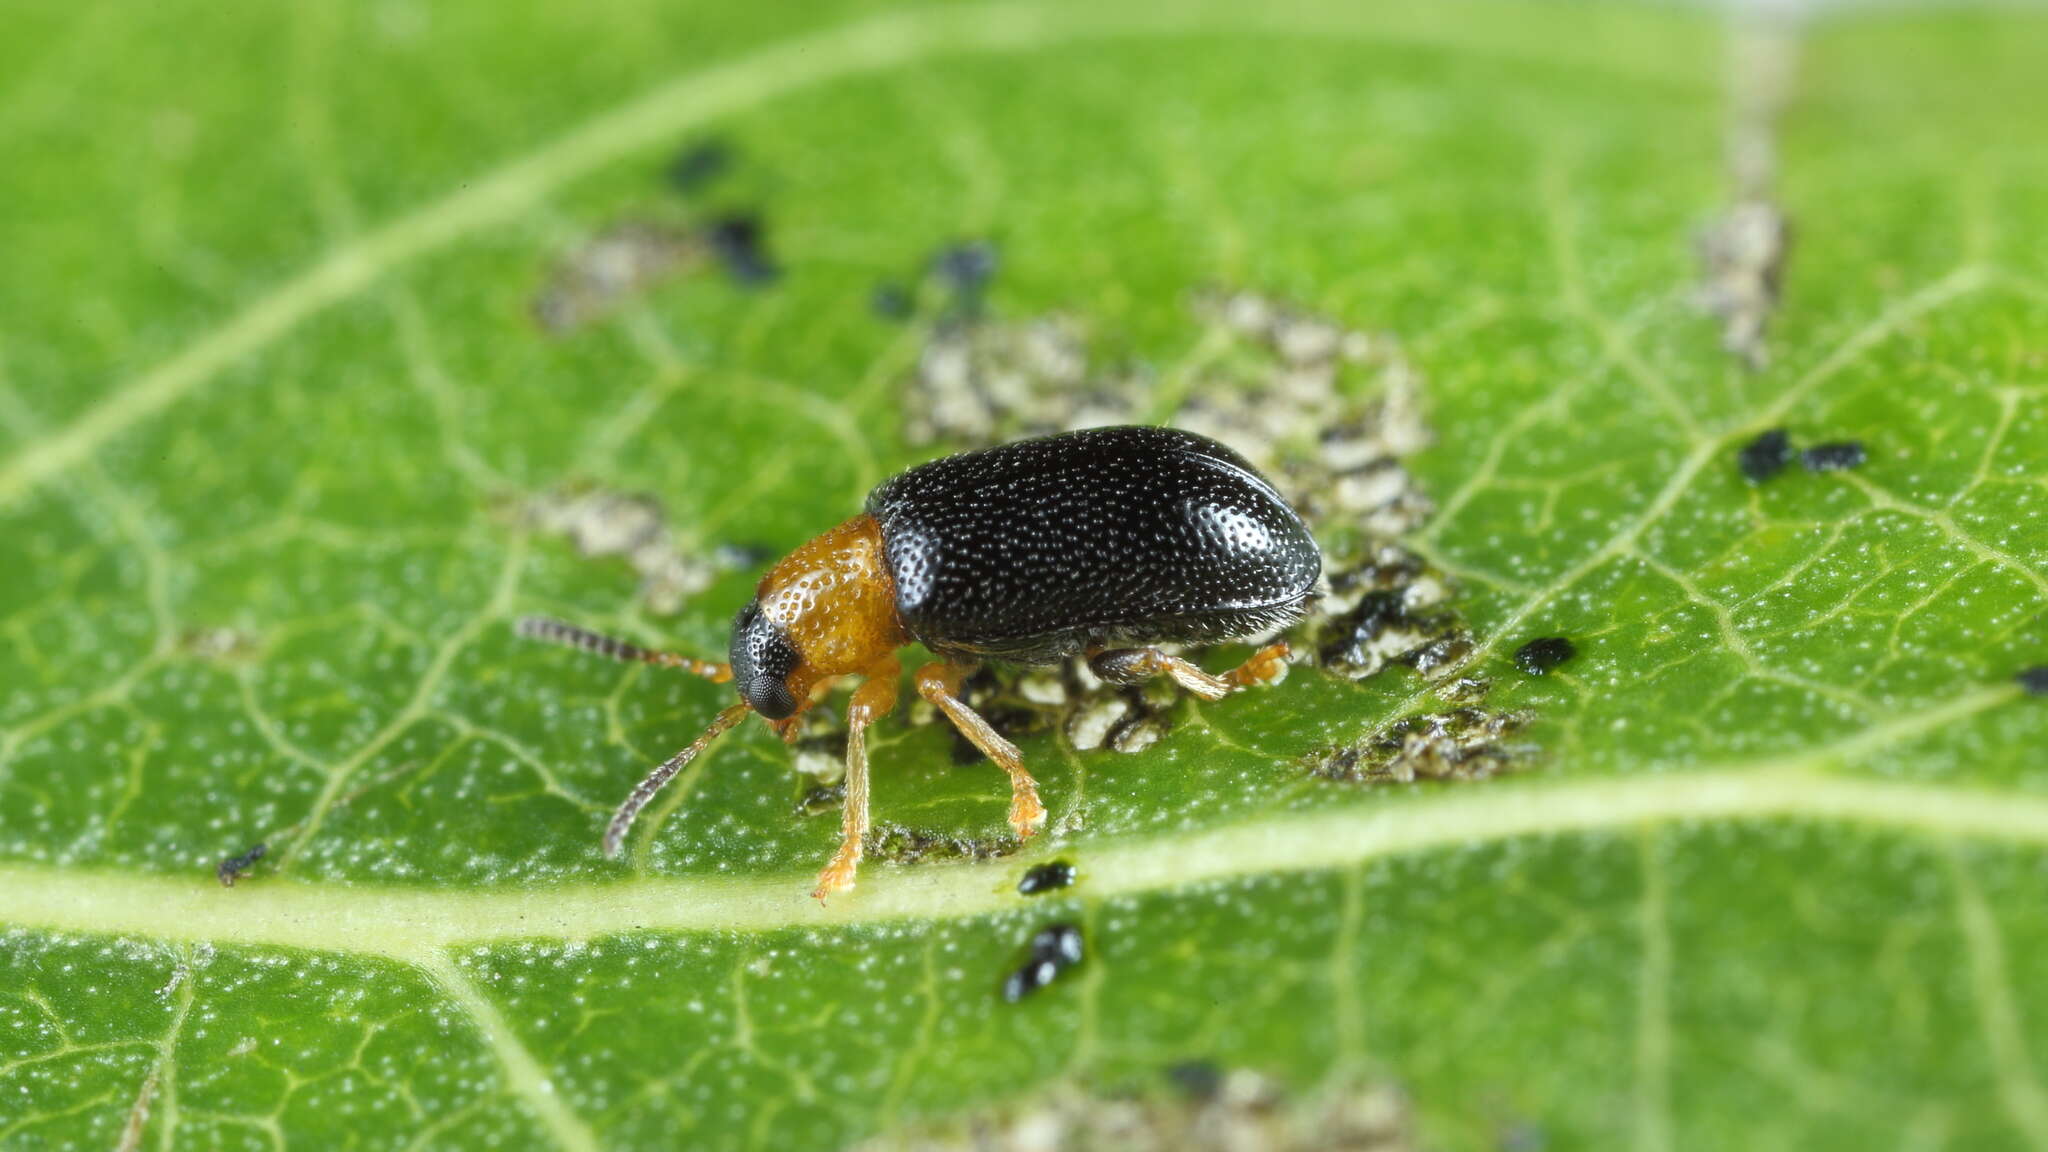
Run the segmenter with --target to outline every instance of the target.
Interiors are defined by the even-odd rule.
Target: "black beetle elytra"
[[[869,495],[864,512],[804,544],[769,570],[733,624],[729,665],[649,651],[554,620],[524,619],[520,632],[619,659],[681,668],[737,687],[741,700],[720,713],[698,739],[649,775],[618,810],[603,837],[606,854],[615,856],[638,810],[717,736],[756,711],[791,740],[799,718],[829,681],[861,675],[849,708],[845,815],[840,848],[818,878],[817,898],[852,886],[869,822],[865,728],[895,707],[901,669],[894,652],[915,640],[940,657],[915,674],[916,689],[1012,779],[1011,825],[1019,838],[1032,836],[1046,816],[1018,750],[957,696],[963,680],[983,659],[1050,665],[1081,654],[1104,681],[1129,684],[1162,674],[1207,700],[1278,676],[1288,647],[1274,642],[1222,677],[1153,647],[1163,643],[1209,643],[1264,634],[1298,619],[1315,593],[1322,559],[1310,532],[1273,487],[1236,453],[1205,437],[1164,427],[1112,427],[1055,435],[942,458],[887,479]]]

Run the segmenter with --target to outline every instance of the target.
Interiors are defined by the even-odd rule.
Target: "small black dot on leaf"
[[[1083,940],[1081,929],[1076,925],[1061,923],[1047,926],[1034,935],[1030,947],[1034,959],[1049,960],[1064,966],[1080,963],[1083,956]]]
[[[2027,694],[2033,696],[2048,696],[2048,665],[2037,665],[2019,673],[2016,680]]]
[[[732,165],[733,151],[725,142],[714,138],[694,142],[679,152],[671,162],[668,169],[668,180],[677,190],[687,192],[696,190],[725,172]]]
[[[1052,861],[1035,866],[1026,871],[1018,882],[1017,891],[1022,895],[1030,896],[1065,888],[1071,885],[1076,877],[1076,868],[1068,861]]]
[[[899,283],[885,282],[875,286],[870,295],[870,308],[878,316],[887,320],[899,321],[909,318],[914,311],[915,301],[910,291]]]
[[[1529,641],[1520,647],[1514,654],[1514,661],[1520,669],[1531,675],[1545,675],[1576,656],[1576,647],[1569,639],[1561,637],[1545,637]]]
[[[970,241],[949,246],[934,254],[931,264],[933,272],[940,281],[956,292],[968,296],[978,295],[993,277],[998,265],[998,255],[995,246],[985,241]]]
[[[712,252],[735,281],[748,286],[758,286],[774,279],[780,271],[766,252],[764,229],[759,218],[751,215],[738,215],[720,219],[707,227],[703,236]]]
[[[1810,472],[1818,473],[1852,469],[1860,466],[1868,459],[1865,449],[1861,441],[1838,441],[1816,445],[1803,451],[1801,455],[1801,463]]]
[[[1002,988],[1002,995],[1006,1001],[1014,1003],[1055,981],[1063,971],[1080,963],[1084,954],[1082,933],[1078,926],[1063,923],[1046,926],[1034,935],[1029,946],[1029,955],[1025,964],[1007,977]]]
[[[1214,1098],[1221,1088],[1224,1074],[1222,1068],[1208,1060],[1189,1060],[1170,1065],[1165,1071],[1167,1078],[1188,1097],[1198,1100],[1206,1100]]]
[[[1773,477],[1790,463],[1793,456],[1789,435],[1784,428],[1774,428],[1761,433],[1742,447],[1738,457],[1738,465],[1744,477],[1753,484],[1759,484]]]
[[[256,843],[240,855],[223,859],[217,864],[216,875],[222,886],[233,887],[236,881],[267,854],[267,843]]]

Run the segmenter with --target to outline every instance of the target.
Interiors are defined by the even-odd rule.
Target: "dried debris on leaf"
[[[846,794],[844,782],[826,783],[813,782],[806,787],[794,806],[794,814],[801,817],[815,815],[826,812],[837,812],[842,810]]]
[[[609,316],[627,301],[691,271],[716,264],[740,287],[758,287],[775,279],[781,270],[766,246],[767,226],[759,210],[728,205],[716,209],[708,205],[683,209],[657,208],[610,222],[566,249],[547,272],[531,304],[534,319],[548,334],[565,335]],[[692,196],[726,172],[733,164],[734,152],[720,140],[706,140],[687,147],[672,160],[665,177],[676,191]]]
[[[1158,741],[1170,728],[1169,711],[1182,693],[1169,679],[1155,679],[1136,685],[1112,685],[1099,680],[1085,661],[1077,658],[1061,668],[1025,669],[1016,680],[1018,695],[1047,709],[1050,721],[1061,725],[1067,743],[1077,751],[1104,748],[1127,753],[1138,752]]]
[[[821,785],[835,785],[844,779],[848,737],[837,709],[816,709],[807,718],[802,734],[792,747],[792,762],[798,773]]]
[[[178,637],[178,650],[194,658],[217,664],[249,663],[262,654],[264,643],[262,636],[253,631],[232,627],[195,627],[184,630]]]
[[[548,332],[562,335],[610,314],[626,300],[703,262],[708,252],[702,239],[689,228],[654,221],[630,219],[613,223],[564,253],[550,271],[532,304],[535,320]]]
[[[1727,138],[1731,205],[1696,232],[1695,246],[1701,268],[1698,295],[1699,305],[1722,321],[1722,346],[1753,372],[1768,364],[1767,328],[1779,301],[1793,230],[1775,198],[1779,122],[1791,90],[1797,55],[1797,35],[1779,22],[1756,18],[1738,22],[1731,53],[1733,106]]]
[[[840,713],[833,709],[813,709],[799,737],[791,747],[793,765],[803,785],[803,790],[795,806],[796,814],[803,816],[826,811],[838,811],[843,803],[846,791],[844,780],[847,735]]]
[[[992,664],[984,665],[962,685],[961,699],[1001,731],[1012,736],[1058,728],[1076,751],[1106,748],[1121,752],[1137,752],[1154,744],[1170,730],[1169,713],[1182,691],[1164,677],[1133,686],[1108,685],[1095,676],[1084,659],[1075,659],[1056,667],[1022,667]],[[971,764],[985,760],[984,754],[956,730],[953,734],[956,764]],[[911,704],[912,721],[921,725],[939,720],[937,708],[921,698]]]
[[[1131,399],[1150,391],[1149,381],[1134,373],[1121,376],[1096,374],[1085,329],[1072,317],[1054,314],[1019,323],[987,320],[963,312],[934,320],[912,375],[905,405],[907,439],[914,444],[980,447],[1015,438],[1132,421],[1143,408]]]
[[[1253,293],[1209,291],[1196,295],[1196,314],[1229,343],[1229,352],[1196,374],[1172,423],[1219,440],[1243,454],[1275,481],[1317,532],[1331,558],[1333,575],[1367,537],[1386,541],[1420,527],[1432,509],[1402,462],[1429,441],[1420,406],[1421,377],[1396,336],[1353,328]]]
[[[623,557],[640,579],[640,597],[647,610],[657,615],[671,615],[725,572],[746,565],[754,558],[743,550],[725,546],[703,551],[682,548],[669,527],[663,505],[650,494],[619,491],[580,484],[532,497],[518,506],[514,514],[523,525],[538,532],[565,537],[585,557]]]
[[[1340,745],[1311,756],[1309,768],[1314,775],[1337,781],[1409,783],[1419,779],[1482,779],[1510,770],[1530,757],[1533,750],[1511,740],[1533,719],[1527,711],[1503,711],[1468,705],[1441,712],[1409,717],[1353,743]]]
[[[1513,657],[1515,663],[1525,673],[1536,676],[1546,675],[1574,658],[1577,653],[1577,646],[1567,637],[1543,637],[1528,641],[1519,647]]]
[[[1867,461],[1867,452],[1862,442],[1851,440],[1822,443],[1808,448],[1800,453],[1801,463],[1807,471],[1817,473],[1855,469]]]
[[[1018,850],[1020,843],[1009,836],[969,837],[891,823],[875,824],[865,842],[867,855],[896,864],[910,864],[942,860],[987,860],[1008,855]]]
[[[1702,270],[1699,304],[1722,321],[1722,346],[1754,372],[1768,364],[1767,323],[1779,300],[1783,270],[1790,242],[1790,228],[1781,210],[1765,199],[1741,201],[1700,230],[1695,243]]]
[[[1300,628],[1313,641],[1315,657],[1324,668],[1356,680],[1373,676],[1390,663],[1406,664],[1428,679],[1436,679],[1453,670],[1472,649],[1472,637],[1459,616],[1448,608],[1449,586],[1418,557],[1390,542],[1374,543],[1369,554],[1331,572],[1326,596]]]
[[[1410,1099],[1396,1084],[1344,1075],[1314,1092],[1292,1094],[1274,1080],[1247,1068],[1224,1069],[1202,1061],[1177,1065],[1157,1084],[1124,1093],[1105,1093],[1065,1081],[1023,1101],[924,1125],[900,1135],[872,1140],[857,1146],[863,1152],[1255,1152],[1410,1152],[1417,1147]]]

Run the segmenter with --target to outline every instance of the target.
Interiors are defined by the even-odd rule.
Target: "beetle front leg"
[[[1211,675],[1192,663],[1154,648],[1135,648],[1101,651],[1088,656],[1091,672],[1106,682],[1122,685],[1136,684],[1157,675],[1167,675],[1186,690],[1206,700],[1220,699],[1235,690],[1255,684],[1276,680],[1285,670],[1289,647],[1285,641],[1279,641],[1256,652],[1235,669],[1221,676]]]
[[[865,728],[892,710],[896,704],[901,666],[892,655],[865,670],[863,683],[855,690],[848,711],[846,794],[842,822],[842,842],[830,863],[821,872],[813,896],[821,901],[836,892],[852,888],[870,823],[869,808],[868,764],[865,746]]]
[[[921,667],[915,679],[920,695],[942,711],[963,735],[1009,775],[1012,785],[1012,801],[1007,821],[1020,839],[1028,839],[1044,824],[1046,812],[1038,797],[1036,783],[1024,766],[1020,751],[960,699],[958,693],[972,667],[942,662],[934,662]]]

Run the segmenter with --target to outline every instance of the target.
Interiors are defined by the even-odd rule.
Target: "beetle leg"
[[[1029,839],[1043,824],[1047,814],[1037,794],[1036,783],[1024,766],[1020,751],[958,697],[959,689],[973,667],[935,661],[920,668],[916,677],[917,688],[921,696],[940,709],[963,735],[1009,775],[1012,785],[1012,801],[1007,821],[1020,839]]]
[[[1257,650],[1236,668],[1223,675],[1234,687],[1247,687],[1257,684],[1278,682],[1285,674],[1291,649],[1286,641],[1280,640]]]
[[[1117,649],[1098,652],[1089,657],[1089,668],[1103,681],[1123,685],[1136,684],[1157,675],[1166,674],[1186,690],[1206,700],[1219,699],[1240,688],[1277,679],[1285,670],[1289,646],[1283,640],[1260,649],[1235,669],[1221,676],[1211,675],[1192,663],[1154,648]]]
[[[544,617],[524,617],[517,622],[516,631],[520,637],[540,640],[585,651],[621,662],[644,663],[684,670],[719,684],[732,679],[730,664],[699,660],[673,653],[644,649],[629,642],[588,630],[562,621]]]
[[[865,746],[865,730],[872,722],[891,711],[896,703],[901,666],[892,655],[865,669],[863,683],[855,690],[848,711],[848,734],[845,801],[842,826],[842,840],[837,852],[820,874],[813,896],[822,902],[833,893],[852,888],[856,871],[863,852],[863,841],[869,829],[868,761]]]

